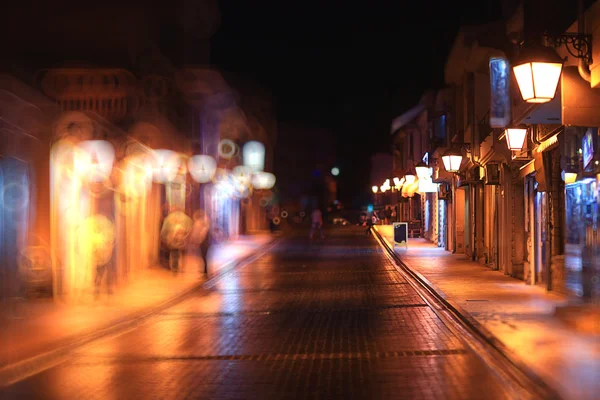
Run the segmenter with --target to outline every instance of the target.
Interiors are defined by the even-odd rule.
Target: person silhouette
[[[316,208],[312,211],[311,216],[311,228],[309,236],[310,240],[311,238],[312,240],[315,230],[318,229],[321,237],[323,240],[325,237],[322,229],[323,223],[323,219],[321,210],[318,208]]]

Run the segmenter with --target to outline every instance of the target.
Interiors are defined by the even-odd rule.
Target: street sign
[[[408,234],[408,223],[404,222],[393,222],[394,240],[394,246],[399,245],[404,245],[408,249],[408,242],[407,244]]]

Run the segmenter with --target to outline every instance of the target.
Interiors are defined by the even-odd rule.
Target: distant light
[[[373,193],[377,193],[379,188],[377,187],[379,186],[372,186],[372,191]]]
[[[368,213],[369,212],[372,212],[373,210],[373,205],[369,204],[367,208]]]
[[[340,202],[338,200],[334,200],[333,204],[334,203],[336,205]]]
[[[331,170],[332,175],[334,176],[338,176],[340,172],[339,168],[335,167],[334,166]]]

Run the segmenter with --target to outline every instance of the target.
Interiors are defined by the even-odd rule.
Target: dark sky
[[[297,121],[332,131],[337,139],[338,163],[342,172],[339,179],[340,196],[346,200],[368,191],[369,157],[375,151],[389,151],[389,128],[392,118],[416,104],[425,89],[442,86],[445,59],[460,24],[471,24],[501,18],[497,0],[457,1],[325,1],[224,1],[220,2],[222,22],[212,41],[211,62],[219,68],[255,79],[274,93],[279,123]]]

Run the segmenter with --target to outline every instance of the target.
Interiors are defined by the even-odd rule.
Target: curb
[[[62,339],[54,348],[31,357],[0,367],[0,388],[4,388],[50,368],[63,362],[72,352],[85,345],[104,338],[122,333],[126,330],[132,329],[140,325],[149,318],[177,304],[194,292],[212,287],[220,279],[229,273],[250,263],[261,257],[264,253],[277,245],[281,239],[275,238],[262,245],[249,255],[238,260],[231,261],[225,265],[226,270],[203,282],[199,282],[180,293],[154,306],[150,306],[143,310],[126,316],[106,324],[91,332]],[[215,282],[209,287],[205,286],[210,282]]]
[[[447,297],[444,293],[420,273],[411,268],[406,262],[402,261],[400,257],[391,246],[387,239],[385,239],[377,229],[373,229],[373,235],[387,254],[392,258],[398,268],[417,282],[422,288],[445,308],[448,310],[455,321],[460,324],[465,328],[487,347],[487,351],[496,353],[491,355],[498,362],[514,369],[519,373],[522,374],[526,381],[519,380],[519,385],[532,387],[534,392],[544,398],[560,399],[561,398],[556,390],[551,387],[511,350],[505,346],[502,342],[465,310],[455,302]],[[480,356],[480,354],[473,348],[474,352]],[[437,311],[432,307],[436,313],[437,315]]]

